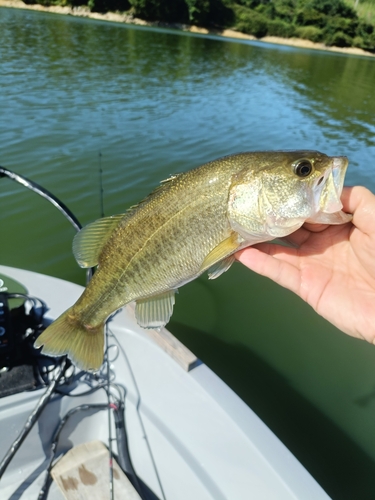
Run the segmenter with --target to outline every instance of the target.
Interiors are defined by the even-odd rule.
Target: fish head
[[[345,223],[351,220],[351,216],[341,211],[342,205],[340,198],[348,162],[347,157],[331,157],[316,151],[298,151],[288,152],[279,152],[257,153],[252,159],[252,166],[241,172],[234,181],[230,191],[228,212],[231,226],[248,241],[264,241],[285,236],[298,229],[305,222],[335,224]]]

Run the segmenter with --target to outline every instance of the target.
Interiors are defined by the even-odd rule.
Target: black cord
[[[60,389],[56,389],[56,391],[55,392],[61,395],[71,397],[80,397],[90,395],[100,389],[102,389],[106,387],[107,383],[103,382],[104,383],[99,384],[95,387],[83,392],[72,394],[68,392],[64,391]]]
[[[50,474],[52,467],[53,462],[55,458],[57,447],[58,441],[62,430],[67,422],[71,416],[80,411],[86,411],[92,409],[103,410],[108,408],[108,404],[107,403],[103,404],[84,404],[76,407],[67,412],[61,421],[56,430],[52,439],[51,446],[51,452],[46,469],[46,474],[45,478],[44,483],[39,493],[38,500],[44,500],[47,498],[48,492],[52,479]]]
[[[0,480],[12,459],[27,436],[38,419],[41,413],[49,401],[64,372],[67,360],[64,356],[60,363],[59,369],[54,379],[49,386],[28,418],[21,432],[11,446],[0,464]]]
[[[124,471],[141,498],[144,498],[142,489],[131,460],[126,429],[124,407],[124,403],[122,400],[120,404],[112,406],[114,412],[115,428],[117,442],[118,456],[118,461],[121,468]]]
[[[44,301],[38,298],[22,293],[8,293],[7,295],[8,299],[22,299],[31,301],[33,304],[35,308],[36,306],[37,308],[38,302],[41,307],[43,312],[43,314],[48,310],[47,306]]]
[[[76,373],[74,369],[66,378],[67,370],[71,365],[65,356],[60,363],[54,358],[50,358],[40,354],[33,349],[31,354],[40,362],[36,362],[35,371],[39,378],[40,383],[47,385],[47,389],[30,415],[23,429],[8,451],[0,465],[0,479],[16,453],[54,393],[69,397],[84,397],[92,394],[99,390],[104,389],[107,395],[108,402],[104,404],[84,404],[70,410],[60,422],[53,436],[50,449],[51,453],[47,463],[45,480],[39,494],[38,500],[46,499],[52,480],[50,472],[56,455],[57,446],[61,431],[70,417],[78,412],[93,409],[108,409],[110,423],[112,409],[115,426],[115,437],[118,452],[117,456],[119,465],[141,497],[145,495],[132,464],[129,450],[125,419],[125,403],[126,389],[121,385],[114,383],[114,374],[110,368],[109,355],[109,349],[114,346],[109,346],[107,333],[107,347],[105,355],[106,361],[106,370],[95,374],[89,374],[83,370]],[[32,338],[38,330],[43,329],[42,323],[44,314],[47,309],[46,304],[39,299],[22,293],[7,294],[9,299],[20,299],[31,302],[30,316],[33,311],[33,318],[32,333],[27,337]],[[89,386],[88,390],[73,394],[70,392],[83,382]],[[112,440],[111,431],[109,431],[109,438],[110,456]],[[61,385],[57,387],[64,379],[65,376],[65,388]],[[55,374],[54,380],[49,380],[51,373]]]
[[[57,443],[62,429],[70,417],[77,412],[92,409],[112,409],[115,423],[115,429],[117,445],[117,452],[118,464],[127,476],[141,498],[144,498],[144,493],[135,471],[131,460],[128,442],[125,419],[125,388],[115,383],[108,383],[108,371],[106,380],[99,375],[98,385],[86,391],[74,394],[68,392],[61,389],[56,389],[56,392],[62,395],[70,397],[79,397],[89,395],[101,389],[105,390],[107,394],[108,400],[107,404],[92,405],[88,404],[79,406],[69,411],[60,423],[53,437],[51,447],[51,455],[46,469],[47,473],[44,484],[37,500],[44,500],[50,486],[51,480],[50,472],[52,468],[52,464],[56,454]],[[114,396],[110,391],[116,389],[118,396]],[[98,376],[90,375],[91,379]]]

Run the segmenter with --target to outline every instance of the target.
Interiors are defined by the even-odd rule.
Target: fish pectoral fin
[[[209,269],[210,278],[213,279],[217,277],[228,269],[235,259],[231,260],[228,258],[240,247],[242,242],[244,241],[236,232],[232,232],[230,236],[217,245],[205,258],[202,264],[200,269],[200,273],[206,271],[204,270]]]
[[[289,248],[299,248],[299,246],[288,240],[288,237],[282,237],[280,238],[276,238],[270,241],[271,245],[272,244],[283,246]]]
[[[136,300],[135,316],[138,324],[144,328],[160,328],[168,322],[173,312],[173,307],[175,303],[175,294],[176,290],[170,290],[170,291],[144,299]]]
[[[344,224],[351,221],[353,217],[352,214],[348,214],[340,210],[340,211],[332,213],[319,212],[314,216],[310,219],[307,219],[306,222],[314,224],[324,224],[337,225]]]
[[[208,278],[210,279],[214,279],[218,278],[218,277],[229,269],[235,260],[235,258],[233,254],[219,262],[215,264],[208,269]]]
[[[77,233],[73,241],[73,253],[78,264],[84,268],[92,267],[98,264],[99,256],[102,249],[113,231],[125,214],[121,214],[108,217],[102,218],[86,226]]]

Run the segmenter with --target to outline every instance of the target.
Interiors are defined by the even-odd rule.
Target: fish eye
[[[312,163],[308,160],[307,159],[303,159],[294,164],[294,172],[297,176],[301,177],[305,177],[309,176],[312,172],[313,171],[313,167]]]

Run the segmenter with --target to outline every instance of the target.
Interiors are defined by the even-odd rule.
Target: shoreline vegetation
[[[158,27],[174,29],[198,34],[223,36],[229,38],[257,41],[266,43],[277,44],[302,48],[318,50],[363,56],[375,57],[375,47],[373,52],[368,51],[359,47],[347,46],[342,47],[333,45],[327,45],[321,42],[315,42],[306,38],[274,36],[268,35],[259,37],[244,32],[237,29],[225,28],[221,29],[217,28],[208,28],[191,24],[146,20],[135,16],[130,12],[109,11],[105,12],[98,12],[91,10],[88,5],[80,5],[76,6],[68,5],[43,5],[36,3],[26,3],[21,0],[0,0],[0,7],[33,10],[57,14],[68,15],[112,22],[123,23],[143,26]]]

